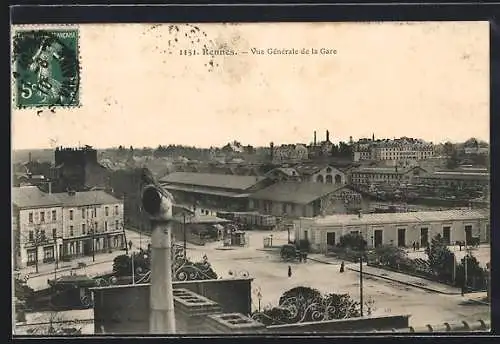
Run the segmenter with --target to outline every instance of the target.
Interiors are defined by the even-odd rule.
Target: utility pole
[[[39,265],[38,259],[39,261],[39,256],[38,252],[40,240],[40,230],[38,226],[38,224],[35,229],[34,237],[35,243],[34,241],[35,247],[35,270],[37,274],[39,272],[39,268],[38,263]]]
[[[187,244],[186,223],[186,215],[184,211],[183,216],[183,245],[184,253],[184,257],[185,259],[187,254],[186,249]]]
[[[465,248],[464,267],[464,295],[467,291],[468,279],[468,257],[469,251],[468,253],[467,238],[467,231],[465,231],[464,250]]]
[[[361,318],[363,315],[363,306],[364,308],[363,302],[364,304],[363,297],[363,252],[360,257],[360,312]]]
[[[57,235],[55,232],[53,236],[54,244],[54,263],[55,261],[54,268],[54,282],[57,278],[58,260],[57,247]]]
[[[134,254],[132,250],[130,252],[131,261],[132,277],[132,283],[134,286],[135,282],[135,275],[134,258]],[[130,241],[130,250],[132,247],[132,241]]]

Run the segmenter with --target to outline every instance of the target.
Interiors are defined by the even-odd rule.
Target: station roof
[[[299,204],[307,204],[326,195],[347,187],[343,185],[328,184],[309,182],[279,182],[256,192],[250,195],[250,198],[272,201]]]
[[[259,182],[265,179],[264,177],[220,174],[208,173],[184,172],[175,172],[162,177],[159,181],[163,184],[179,184],[199,186],[227,189],[242,190],[248,189]]]
[[[470,220],[487,219],[489,215],[486,210],[456,209],[457,210],[434,211],[411,212],[397,213],[385,213],[363,214],[361,216],[349,214],[344,214],[332,215],[313,219],[313,227],[351,226],[362,225],[367,225],[409,223],[418,223],[441,222],[460,220]]]

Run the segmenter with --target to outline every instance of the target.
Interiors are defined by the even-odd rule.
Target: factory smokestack
[[[317,143],[317,134],[315,130],[314,132],[314,138],[313,143],[315,147]]]
[[[330,131],[326,130],[326,142],[327,142],[331,141],[329,139],[329,132]]]

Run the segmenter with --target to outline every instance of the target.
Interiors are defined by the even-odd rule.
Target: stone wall
[[[125,285],[96,288],[92,289],[94,296],[94,313],[95,333],[111,333],[128,334],[149,333],[149,284],[141,284],[139,285]],[[251,310],[251,279],[227,279],[173,282],[174,289],[185,289],[210,300],[219,305],[222,312],[249,314]]]
[[[294,333],[298,334],[311,333],[330,333],[357,332],[390,331],[393,329],[409,328],[409,315],[392,315],[390,316],[368,317],[312,322],[308,322],[292,324],[269,326],[267,328],[267,333]]]

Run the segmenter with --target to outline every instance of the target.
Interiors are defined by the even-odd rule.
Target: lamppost
[[[365,251],[364,247],[363,246],[363,250],[361,253],[359,262],[360,264],[360,312],[361,318],[363,315],[363,302],[364,304],[363,297],[363,255]]]
[[[257,294],[258,302],[258,311],[260,314],[261,310],[261,303],[262,295],[260,289],[259,289]]]
[[[132,278],[132,283],[134,286],[135,282],[135,275],[134,258],[134,254],[132,250],[132,245],[133,245],[132,241],[129,241],[130,254],[131,260]]]
[[[55,261],[54,270],[54,280],[58,279],[57,278],[58,261],[57,244],[57,233],[53,233],[54,247],[54,256]]]
[[[187,241],[186,226],[186,215],[184,211],[183,213],[183,242],[184,258],[186,258]]]
[[[468,258],[469,253],[467,239],[467,232],[465,229],[465,234],[464,247],[465,251],[464,264],[464,278],[463,293],[464,295],[467,291],[468,281]]]

